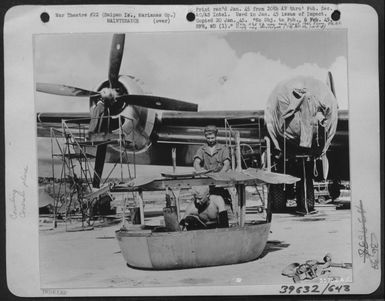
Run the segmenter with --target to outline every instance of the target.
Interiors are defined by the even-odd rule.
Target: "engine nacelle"
[[[301,153],[318,157],[326,152],[336,131],[338,116],[337,100],[328,86],[319,80],[309,77],[300,76],[295,78],[281,82],[273,91],[269,97],[265,111],[265,120],[268,131],[276,149],[280,151],[286,151],[286,156],[289,156]]]
[[[145,149],[151,144],[150,137],[153,130],[156,114],[155,110],[144,108],[145,107],[127,105],[122,101],[118,101],[120,100],[109,103],[110,117],[109,129],[112,133],[119,134],[120,132],[119,125],[122,125],[122,129],[126,142],[125,146],[128,151],[139,151]],[[131,94],[138,95],[142,95],[145,93],[135,77],[124,75],[118,77],[120,86],[116,88],[117,95]],[[103,82],[98,86],[97,91],[107,90],[110,87],[109,80]],[[96,105],[99,97],[90,97],[90,108]],[[117,151],[119,147],[111,145],[111,147]]]

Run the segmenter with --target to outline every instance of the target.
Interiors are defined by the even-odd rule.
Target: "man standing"
[[[224,228],[229,227],[228,213],[223,199],[220,195],[210,195],[208,186],[196,186],[192,188],[193,202],[188,205],[185,211],[184,218],[180,221],[180,225],[187,228],[187,230],[209,229],[212,228]]]
[[[229,170],[231,161],[228,147],[217,143],[217,136],[218,132],[217,128],[213,125],[208,125],[204,130],[204,134],[206,139],[206,143],[198,149],[197,153],[194,157],[193,165],[195,170],[199,171],[203,169],[208,170],[215,172],[225,172]],[[220,187],[210,186],[210,194],[220,196],[224,200],[226,205],[230,206],[231,212],[233,211],[232,197],[227,189]]]
[[[229,151],[227,147],[223,145],[217,143],[217,135],[218,131],[216,127],[212,125],[210,125],[205,128],[204,133],[206,139],[206,143],[198,149],[197,153],[194,157],[193,165],[195,170],[198,171],[202,170],[202,168],[206,170],[210,170],[216,172],[226,171],[230,169],[230,163],[231,161]]]

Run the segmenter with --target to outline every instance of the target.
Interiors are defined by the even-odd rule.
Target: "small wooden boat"
[[[144,269],[172,269],[191,268],[233,264],[245,262],[257,259],[262,253],[267,243],[271,220],[271,213],[267,197],[263,200],[265,215],[265,220],[245,223],[245,186],[273,184],[292,184],[300,179],[287,175],[283,175],[255,169],[248,169],[244,171],[234,171],[223,173],[211,173],[196,177],[186,178],[171,177],[148,180],[138,180],[134,183],[112,187],[112,191],[120,192],[125,191],[151,191],[186,188],[201,185],[215,185],[224,187],[235,186],[237,190],[239,209],[239,218],[237,223],[228,228],[222,228],[186,231],[170,231],[165,227],[147,227],[143,224],[139,225],[124,226],[115,233],[123,256],[127,264],[132,267]],[[176,207],[179,212],[177,201]],[[179,216],[175,220],[180,220]],[[267,196],[267,190],[264,195]]]

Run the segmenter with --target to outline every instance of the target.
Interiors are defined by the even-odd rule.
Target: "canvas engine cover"
[[[272,92],[268,100],[265,112],[265,122],[270,136],[276,149],[280,151],[286,150],[288,154],[296,152],[300,149],[305,153],[311,155],[320,156],[324,154],[330,145],[331,141],[335,134],[338,120],[338,111],[337,100],[328,86],[322,82],[311,77],[306,77],[301,76],[281,82],[277,86]]]

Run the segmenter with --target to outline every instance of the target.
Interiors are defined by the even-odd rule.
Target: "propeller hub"
[[[111,89],[111,88],[106,87],[99,91],[99,92],[101,96],[104,100],[111,100],[115,99],[118,95],[117,91],[115,89]]]

